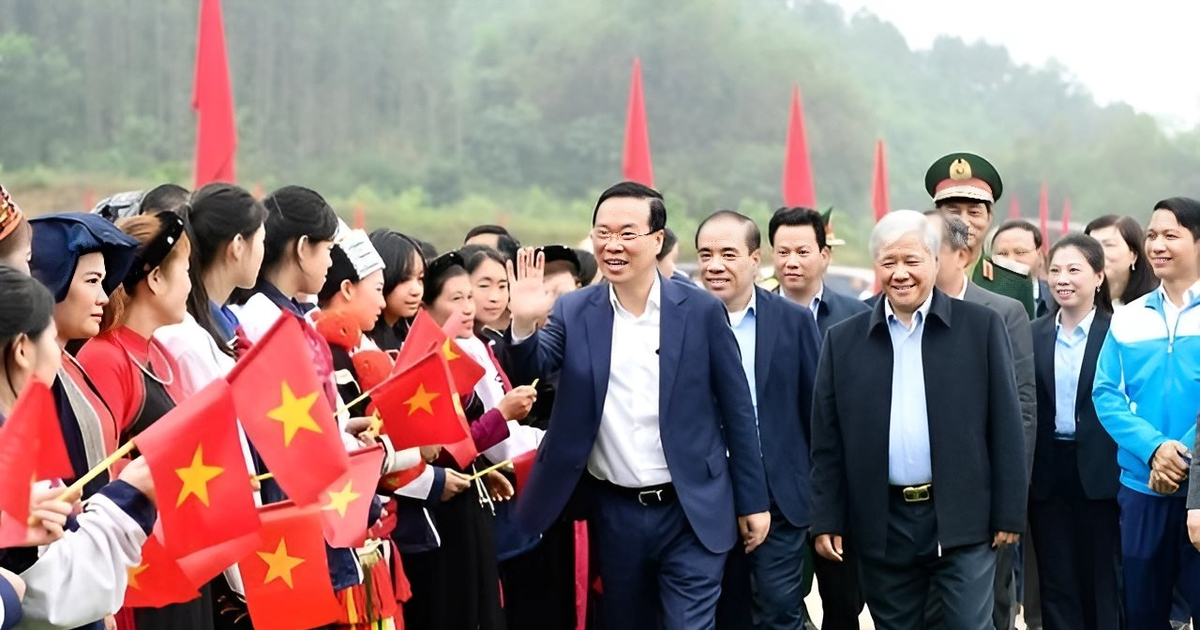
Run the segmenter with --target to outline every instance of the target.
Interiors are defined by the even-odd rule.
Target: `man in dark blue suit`
[[[830,327],[856,314],[870,310],[868,305],[861,301],[826,288],[823,281],[832,253],[827,222],[818,211],[801,207],[784,208],[775,211],[768,225],[768,234],[780,295],[808,309],[815,318],[822,340]],[[858,630],[858,620],[864,604],[858,581],[857,563],[853,558],[853,545],[846,544],[842,554],[848,558],[846,562],[833,562],[815,553],[812,557],[822,604],[822,630]]]
[[[696,237],[700,276],[705,288],[724,303],[741,352],[741,365],[748,381],[761,435],[763,462],[772,499],[770,536],[749,558],[749,571],[738,571],[738,557],[731,558],[727,585],[741,573],[752,583],[754,629],[795,630],[804,624],[802,584],[811,492],[809,480],[810,461],[808,452],[813,391],[820,342],[814,318],[806,309],[754,285],[760,261],[761,234],[751,218],[728,210],[712,214],[700,224]],[[720,624],[740,628],[749,627],[750,616],[733,619],[723,611]]]
[[[511,376],[521,383],[561,369],[558,392],[548,429],[516,509],[517,523],[531,531],[545,531],[574,496],[586,510],[603,590],[600,605],[600,627],[608,629],[691,629],[712,627],[726,556],[740,536],[747,552],[759,547],[770,529],[770,503],[750,393],[723,304],[703,292],[662,278],[655,267],[666,221],[666,208],[658,191],[628,181],[611,187],[600,196],[593,216],[592,247],[607,282],[564,295],[554,305],[544,329],[535,324],[546,316],[548,299],[541,285],[541,266],[522,253],[510,280],[512,324],[506,360]]]

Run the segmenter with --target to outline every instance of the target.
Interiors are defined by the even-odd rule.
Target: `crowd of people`
[[[585,249],[558,244],[527,248],[503,226],[477,225],[458,249],[441,253],[415,233],[350,229],[316,190],[288,185],[260,199],[236,185],[214,182],[192,192],[173,185],[109,200],[91,212],[28,214],[0,187],[0,420],[12,413],[30,382],[50,388],[73,476],[32,484],[28,524],[0,522],[0,530],[24,527],[24,543],[0,550],[0,627],[199,630],[255,627],[236,565],[198,589],[198,597],[159,607],[126,605],[126,593],[158,520],[154,476],[137,451],[109,467],[107,458],[216,380],[224,379],[282,319],[296,318],[346,451],[381,444],[385,452],[362,546],[327,546],[329,582],[340,608],[338,628],[441,630],[815,628],[803,601],[816,584],[823,630],[856,628],[865,609],[879,629],[1013,630],[1020,611],[1030,629],[1159,629],[1186,624],[1200,607],[1200,484],[1190,486],[1200,395],[1200,201],[1168,198],[1130,216],[1106,215],[1055,241],[1024,219],[992,224],[1003,181],[994,167],[978,155],[956,152],[933,163],[926,177],[930,210],[890,212],[874,226],[868,246],[878,284],[871,299],[840,294],[824,282],[837,243],[829,216],[801,206],[779,208],[764,227],[732,209],[710,213],[694,234],[698,270],[691,278],[677,267],[678,246],[661,193],[633,181],[612,185],[597,200]],[[418,317],[430,318],[484,374],[456,401],[477,458],[464,464],[448,444],[395,449],[373,422],[372,392],[387,378]],[[239,435],[258,506],[288,500],[250,437]]]

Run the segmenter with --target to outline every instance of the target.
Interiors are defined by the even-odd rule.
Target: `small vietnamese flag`
[[[133,440],[147,461],[156,490],[158,507],[164,535],[163,542],[169,554],[176,558],[253,533],[259,526],[247,470],[240,443],[228,384],[219,379],[186,400]]]
[[[246,600],[253,627],[257,630],[301,630],[336,622],[341,611],[331,586],[318,506],[298,507],[289,501],[262,508],[260,512],[263,525],[261,546],[238,563],[245,589]]]
[[[383,429],[396,449],[456,443],[471,435],[442,356],[436,353],[430,354],[402,373],[393,376],[378,386],[371,398],[383,422]]]
[[[379,482],[384,453],[382,446],[376,446],[350,454],[350,470],[327,489],[323,495],[320,513],[325,540],[333,548],[359,547],[364,544],[367,537],[368,517],[372,500]]]
[[[284,492],[299,505],[315,503],[326,488],[348,470],[349,465],[338,427],[315,370],[301,320],[284,312],[268,331],[226,376],[231,386],[238,417],[248,437]]]
[[[137,566],[127,569],[127,587],[125,592],[124,605],[129,607],[150,608],[159,608],[167,605],[187,602],[199,597],[199,593],[174,560],[169,557],[158,536],[162,532],[160,523],[141,547],[141,561]]]
[[[61,479],[72,479],[75,475],[75,471],[67,452],[58,418],[57,410],[50,388],[35,379],[30,379],[11,410],[10,417],[28,414],[31,422],[37,424],[39,437],[36,452],[36,476],[38,480]]]
[[[513,458],[512,463],[516,480],[515,490],[519,492],[525,487],[532,471],[538,450],[532,449]]]
[[[0,486],[0,546],[20,544],[26,537],[26,523],[29,517],[31,484],[35,479],[70,478],[74,476],[74,471],[65,449],[54,402],[48,386],[34,379],[29,379],[0,430],[0,470],[4,471]]]
[[[469,356],[445,330],[439,327],[428,313],[424,310],[419,311],[397,358],[392,374],[399,374],[430,354],[438,350],[445,359],[457,392],[469,395],[479,380],[486,374],[485,369]]]

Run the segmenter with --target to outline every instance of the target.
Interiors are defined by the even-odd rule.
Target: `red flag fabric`
[[[396,449],[433,445],[452,444],[470,437],[470,432],[441,353],[431,353],[402,373],[391,377],[377,388],[371,398],[383,421],[383,429]]]
[[[261,546],[238,564],[245,588],[245,596],[253,627],[257,630],[302,630],[338,621],[340,611],[338,603],[331,586],[318,506],[298,507],[290,502],[263,507],[260,511],[263,525]]]
[[[1044,182],[1041,187],[1039,201],[1039,225],[1043,238],[1043,252],[1048,251],[1049,241],[1049,218],[1047,185]]]
[[[888,188],[884,141],[879,139],[876,146],[875,159],[875,165],[873,174],[872,195],[872,206],[876,223],[889,212]]]
[[[1014,194],[1010,195],[1009,208],[1009,219],[1019,219],[1021,215],[1020,205],[1018,197]]]
[[[156,525],[156,529],[147,539],[142,548],[140,565],[127,570],[128,581],[124,602],[126,607],[153,608],[190,601],[200,596],[197,589],[167,552],[159,538],[160,525]]]
[[[157,504],[164,534],[163,543],[171,557],[178,558],[257,531],[259,524],[251,489],[250,478],[243,456],[228,384],[219,379],[186,400],[133,440],[148,464],[157,494]]]
[[[419,460],[416,465],[406,469],[384,475],[381,479],[380,484],[384,489],[393,492],[405,486],[419,477],[424,471],[428,464],[423,460]]]
[[[237,414],[248,437],[284,492],[300,506],[317,502],[325,489],[349,470],[349,463],[331,407],[324,395],[299,319],[284,312],[262,338],[237,364],[226,377],[231,385]]]
[[[210,581],[235,564],[256,548],[261,541],[259,531],[254,532],[190,554],[180,558],[176,558],[175,562],[193,586],[198,587]]]
[[[330,486],[323,495],[320,513],[325,540],[332,548],[361,547],[367,539],[368,516],[372,500],[379,482],[384,453],[380,445],[350,454],[350,470]]]
[[[20,545],[26,538],[28,517],[30,513],[31,485],[34,480],[39,429],[33,414],[15,413],[6,418],[0,430],[0,470],[5,471],[0,477],[0,547]]]
[[[517,456],[512,459],[512,463],[516,480],[516,484],[515,488],[518,493],[525,487],[527,483],[536,459],[537,449],[533,449]]]
[[[640,59],[634,58],[627,112],[627,117],[622,164],[622,172],[625,179],[653,187],[654,183],[648,131],[645,110]]]
[[[802,104],[800,89],[796,86],[793,92],[785,150],[782,187],[784,204],[790,207],[801,206],[814,209],[816,203],[815,189],[804,126]]]
[[[1069,197],[1064,199],[1062,222],[1060,237],[1067,235],[1070,231],[1071,203]]]
[[[478,452],[476,446],[472,437],[469,436],[456,442],[444,445],[443,450],[451,455],[451,456],[461,469],[465,470],[478,456]]]
[[[214,181],[235,182],[235,157],[237,142],[233,97],[226,51],[220,0],[201,0],[200,8],[198,42],[192,105],[197,114],[195,165],[195,189]]]
[[[478,382],[485,374],[485,369],[469,356],[445,330],[438,326],[429,314],[425,310],[419,311],[397,358],[392,374],[398,374],[410,368],[431,353],[439,350],[445,360],[453,380],[456,392],[469,396]]]

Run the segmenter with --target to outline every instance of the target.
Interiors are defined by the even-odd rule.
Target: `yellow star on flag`
[[[426,392],[423,383],[418,385],[418,388],[412,397],[403,402],[409,406],[408,413],[410,417],[417,409],[425,411],[431,415],[433,414],[432,402],[441,394],[437,392]]]
[[[293,588],[292,570],[307,560],[302,558],[292,557],[288,555],[285,539],[281,538],[274,553],[269,553],[260,551],[256,553],[268,566],[268,571],[264,579],[264,585],[269,583],[276,579],[282,579],[289,588]]]
[[[134,589],[141,590],[140,584],[137,579],[137,576],[149,569],[149,564],[144,562],[136,567],[134,567],[127,569],[127,577],[128,585]]]
[[[321,428],[312,417],[311,409],[318,397],[318,392],[313,392],[298,399],[288,384],[285,380],[281,385],[281,401],[280,406],[266,413],[268,417],[283,424],[285,446],[289,446],[294,437],[300,429],[308,430],[317,433],[322,433]]]
[[[460,355],[454,352],[451,344],[451,340],[447,338],[444,343],[442,347],[442,352],[445,359],[449,361],[460,358]]]
[[[223,473],[225,469],[221,467],[205,465],[203,461],[203,444],[198,444],[190,466],[176,469],[176,473],[183,482],[183,486],[177,499],[176,507],[180,506],[189,496],[195,496],[204,506],[209,506],[208,491],[208,483]]]
[[[329,503],[322,507],[321,510],[336,510],[341,517],[344,518],[349,505],[357,499],[361,497],[361,494],[352,490],[353,480],[349,480],[342,490],[336,492],[332,491],[327,491],[329,498]]]

